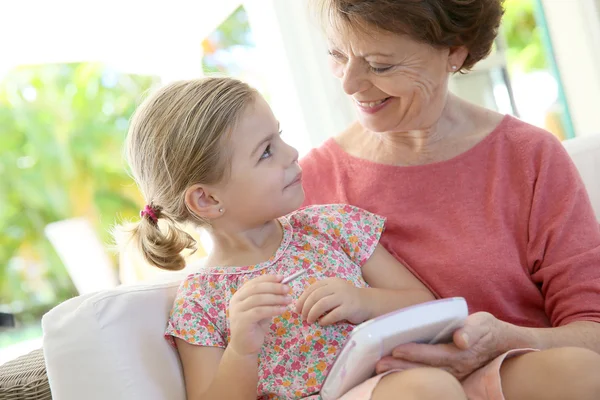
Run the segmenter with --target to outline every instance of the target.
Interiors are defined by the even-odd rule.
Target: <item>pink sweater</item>
[[[462,296],[466,298],[471,312],[486,311],[505,321],[522,326],[537,327],[559,326],[575,321],[600,321],[600,227],[594,216],[588,196],[576,169],[560,142],[548,133],[507,115],[495,130],[472,149],[450,160],[426,165],[402,167],[379,164],[348,155],[332,138],[300,160],[304,171],[305,204],[348,203],[388,218],[381,243],[440,297]]]

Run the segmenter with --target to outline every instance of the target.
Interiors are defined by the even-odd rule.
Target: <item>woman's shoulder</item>
[[[512,116],[507,116],[498,128],[499,133],[508,141],[518,145],[522,148],[529,149],[534,149],[542,147],[549,147],[554,148],[562,145],[556,136],[544,129],[531,124]]]
[[[300,164],[303,169],[322,169],[323,167],[339,163],[341,158],[343,157],[343,150],[338,146],[333,137],[331,137],[322,144],[320,146],[312,148],[307,154],[300,159]]]
[[[312,149],[299,162],[303,172],[303,187],[306,195],[304,205],[342,202],[343,200],[339,195],[339,188],[345,186],[347,180],[350,173],[351,166],[344,152],[335,141],[332,137],[320,146]]]
[[[530,124],[512,116],[507,116],[501,125],[497,128],[496,137],[502,140],[495,141],[496,145],[502,148],[508,153],[508,157],[504,157],[509,162],[513,163],[519,161],[537,170],[544,164],[555,162],[562,160],[569,163],[570,158],[566,150],[563,146],[561,142],[556,136],[544,129]]]

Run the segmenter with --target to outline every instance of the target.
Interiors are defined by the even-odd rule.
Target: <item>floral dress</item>
[[[304,208],[279,219],[283,232],[283,239],[279,248],[269,260],[260,264],[240,267],[206,268],[187,277],[180,286],[170,316],[165,336],[170,343],[174,344],[173,336],[195,345],[225,348],[230,340],[230,327],[228,317],[229,302],[233,294],[246,282],[263,274],[290,275],[304,268],[308,272],[289,283],[293,299],[298,299],[307,287],[317,281],[331,277],[343,278],[358,287],[368,286],[362,276],[361,267],[370,257],[378,244],[384,225],[383,218],[349,205],[327,205]],[[293,302],[282,315],[274,318],[259,357],[259,382],[257,388],[257,399],[296,399],[317,396],[328,371],[353,328],[348,322],[327,326],[306,323],[296,311]]]

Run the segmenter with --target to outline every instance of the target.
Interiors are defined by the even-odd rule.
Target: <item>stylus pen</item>
[[[291,275],[284,278],[281,282],[282,284],[286,284],[294,280],[302,275],[308,271],[305,269],[303,269]]]

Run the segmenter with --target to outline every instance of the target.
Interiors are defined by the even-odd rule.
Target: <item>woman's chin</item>
[[[362,115],[359,119],[360,124],[369,131],[376,133],[382,133],[394,131],[399,125],[398,121],[387,121],[375,118],[364,118]]]

